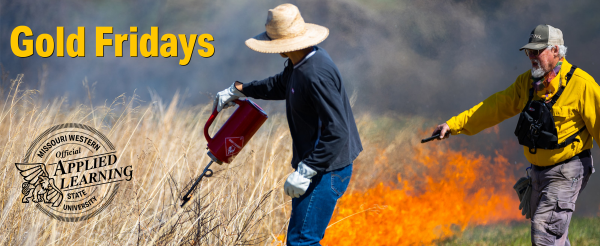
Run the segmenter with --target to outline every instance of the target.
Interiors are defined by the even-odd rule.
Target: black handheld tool
[[[439,139],[439,138],[441,134],[439,133],[437,134],[436,134],[432,136],[421,140],[421,143],[425,143],[431,141],[435,139]],[[446,137],[448,137],[450,134],[448,131],[445,136]]]

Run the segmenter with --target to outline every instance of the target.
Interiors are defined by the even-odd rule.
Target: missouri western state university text
[[[184,53],[183,58],[179,60],[179,65],[186,66],[190,61],[197,42],[200,47],[196,50],[200,56],[206,58],[212,57],[215,51],[214,47],[210,42],[215,40],[211,34],[192,34],[188,35],[182,34],[177,35],[169,33],[162,35],[159,43],[159,28],[155,26],[150,28],[150,33],[138,34],[138,28],[131,25],[129,34],[114,34],[112,38],[108,37],[113,33],[113,27],[109,26],[99,26],[95,28],[95,43],[96,57],[104,57],[105,50],[113,49],[115,57],[123,57],[124,51],[124,44],[128,42],[129,46],[129,57],[138,57],[138,46],[140,55],[147,58],[161,56],[166,58],[171,57],[180,57],[178,50],[180,45]],[[11,35],[11,47],[12,51],[16,56],[25,58],[34,55],[34,50],[37,55],[44,58],[53,56],[56,52],[56,57],[65,57],[65,52],[70,57],[85,57],[85,50],[86,34],[85,27],[77,27],[77,32],[66,36],[63,26],[57,26],[55,37],[47,33],[43,33],[34,38],[32,30],[26,26],[17,26],[13,31]]]

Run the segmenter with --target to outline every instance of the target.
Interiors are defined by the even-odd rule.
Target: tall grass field
[[[140,100],[137,95],[124,95],[95,105],[89,99],[79,104],[61,96],[50,101],[41,100],[36,90],[25,90],[19,75],[3,93],[0,107],[0,245],[285,245],[285,237],[292,200],[283,193],[283,184],[291,171],[292,141],[284,113],[271,112],[267,121],[230,164],[212,164],[213,176],[202,180],[189,204],[181,209],[181,197],[209,161],[203,129],[213,105],[180,106],[180,97],[177,93],[167,105],[154,95],[150,102]],[[382,115],[354,112],[364,149],[354,164],[353,176],[349,188],[339,201],[322,244],[333,245],[528,245],[528,223],[517,209],[519,203],[512,187],[516,179],[506,158],[499,152],[492,156],[486,156],[471,150],[454,148],[440,141],[425,145],[418,143],[433,122],[416,116]],[[31,143],[45,130],[62,123],[80,123],[94,128],[103,133],[115,146],[121,165],[132,165],[133,179],[122,184],[114,200],[103,212],[84,221],[66,222],[56,220],[39,211],[33,203],[22,203],[22,177],[15,167],[23,158]],[[570,228],[571,242],[575,245],[599,245],[600,232],[599,218],[575,218]],[[209,133],[214,134],[235,109],[227,109],[220,114]],[[493,167],[497,177],[486,177]]]

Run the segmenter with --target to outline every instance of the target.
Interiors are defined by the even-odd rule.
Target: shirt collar
[[[307,61],[305,60],[307,60],[316,53],[316,48],[313,47],[313,50],[308,54],[299,62],[292,67],[295,69],[301,65]]]
[[[557,64],[550,73],[543,77],[537,83],[534,78],[534,84],[537,84],[536,94],[541,98],[545,100],[550,100],[552,97],[558,90],[560,86],[564,86],[563,82],[565,76],[565,72],[563,71],[568,63],[567,63],[565,58],[561,58]],[[547,79],[550,79],[550,82],[548,83]]]

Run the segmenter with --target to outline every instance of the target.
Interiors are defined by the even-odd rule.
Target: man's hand
[[[300,162],[296,171],[289,175],[284,185],[284,190],[287,195],[293,198],[297,198],[301,196],[305,193],[309,186],[311,182],[311,178],[318,173],[306,165],[302,162]]]
[[[241,88],[242,84],[238,82],[234,82],[230,87],[222,91],[218,92],[213,102],[213,110],[216,108],[219,113],[222,109],[224,109],[230,107],[235,106],[235,103],[233,101],[241,97],[245,97],[245,96],[237,87]]]
[[[450,127],[446,124],[448,123],[444,123],[437,126],[432,134],[432,136],[437,135],[435,134],[440,134],[439,140],[440,139],[448,138],[450,135]]]

